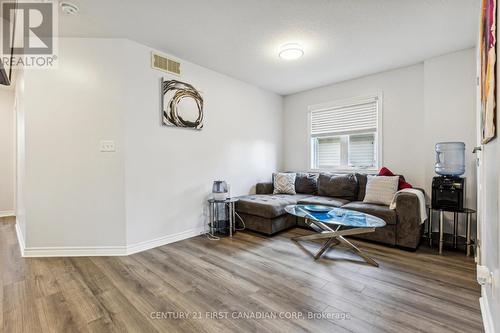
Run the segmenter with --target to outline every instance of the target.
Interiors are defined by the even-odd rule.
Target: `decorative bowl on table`
[[[332,210],[332,207],[325,206],[319,205],[305,205],[304,208],[305,209],[308,211],[320,213],[327,213]]]

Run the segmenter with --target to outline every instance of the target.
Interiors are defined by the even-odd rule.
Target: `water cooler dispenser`
[[[440,175],[433,178],[432,187],[432,209],[441,209],[455,211],[463,211],[465,194],[465,177],[459,177],[465,173],[465,144],[462,142],[443,142],[435,144],[436,156],[435,172]]]

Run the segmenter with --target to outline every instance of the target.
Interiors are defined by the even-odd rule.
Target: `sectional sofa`
[[[297,226],[307,227],[302,219],[285,213],[285,206],[293,204],[313,204],[337,207],[363,212],[382,218],[388,224],[382,228],[377,228],[375,232],[360,235],[355,237],[370,240],[406,249],[414,250],[418,247],[423,229],[421,221],[419,200],[415,194],[402,192],[396,194],[396,209],[391,209],[387,206],[368,203],[363,202],[366,186],[367,178],[365,174],[355,173],[339,175],[326,173],[296,173],[295,189],[298,194],[273,194],[273,183],[260,183],[256,185],[256,194],[240,197],[236,205],[236,211],[244,221],[247,229],[268,235],[272,235],[289,228]]]

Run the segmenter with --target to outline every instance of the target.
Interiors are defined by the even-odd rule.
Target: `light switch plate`
[[[113,140],[101,140],[100,143],[100,151],[103,152],[114,152],[116,151],[115,144]]]

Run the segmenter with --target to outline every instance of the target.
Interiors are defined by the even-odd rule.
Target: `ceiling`
[[[420,62],[431,57],[474,46],[477,34],[478,18],[477,1],[473,0],[250,0],[103,0],[69,0],[81,8],[76,16],[60,15],[60,35],[65,36],[90,37],[121,37],[130,39],[175,56],[256,85],[279,94],[285,95],[365,75]],[[301,43],[306,54],[300,59],[295,61],[285,61],[278,58],[278,52],[281,45],[292,42]]]

